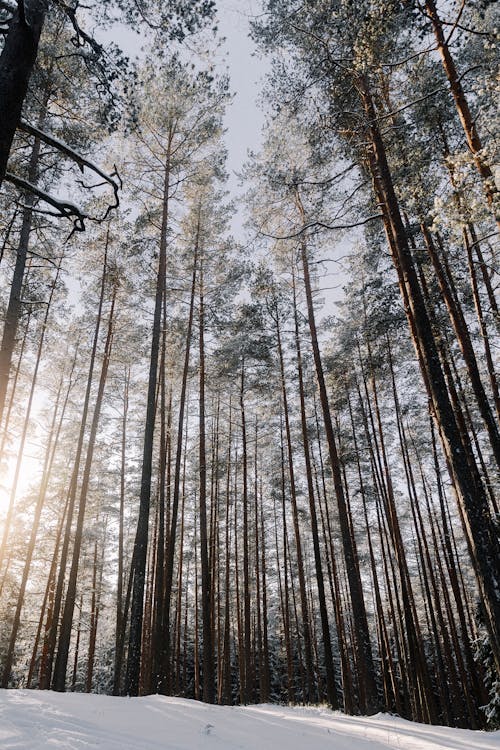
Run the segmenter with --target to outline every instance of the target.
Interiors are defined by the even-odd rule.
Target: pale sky
[[[232,197],[236,197],[240,190],[237,174],[247,159],[249,150],[258,151],[262,141],[263,113],[257,106],[265,75],[269,70],[269,63],[256,56],[254,44],[249,37],[250,19],[260,12],[260,0],[217,0],[219,28],[220,32],[226,39],[223,50],[227,55],[224,59],[229,70],[231,91],[234,95],[233,101],[226,114],[225,122],[227,130],[225,138],[228,151],[228,162],[227,167],[229,175],[228,188]],[[233,222],[233,230],[238,240],[242,240],[242,225],[245,219],[243,210],[239,210]],[[241,206],[241,201],[237,201],[237,205]]]
[[[217,4],[219,12],[219,28],[222,35],[226,37],[225,50],[228,54],[227,63],[229,70],[231,91],[236,95],[226,115],[229,183],[228,188],[233,198],[241,192],[235,172],[239,171],[247,159],[248,150],[259,151],[262,141],[262,133],[265,117],[258,105],[260,99],[265,77],[270,70],[269,61],[260,59],[255,53],[255,46],[249,37],[250,19],[261,12],[261,0],[218,0]],[[335,302],[343,298],[342,286],[347,282],[346,275],[335,261],[325,261],[318,270],[319,276],[320,296],[324,297],[325,304],[319,313],[321,317],[332,314],[335,310]],[[244,242],[246,238],[242,226],[245,219],[245,209],[241,201],[237,201],[238,212],[233,221],[233,232],[237,240]],[[332,242],[332,256],[342,256],[350,246],[346,243]]]
[[[237,211],[232,221],[232,233],[237,241],[245,244],[251,239],[242,227],[247,218],[241,197],[245,189],[239,185],[238,174],[247,160],[249,151],[259,151],[262,143],[262,133],[265,117],[259,105],[266,75],[270,70],[269,60],[260,59],[249,36],[251,19],[262,13],[261,0],[217,0],[219,36],[226,38],[223,46],[215,52],[215,63],[219,73],[230,73],[230,91],[235,95],[225,117],[226,134],[225,139],[228,154],[227,169],[229,177],[227,187],[231,199],[235,201]],[[345,275],[336,263],[326,261],[319,270],[319,284],[325,298],[326,304],[322,311],[322,315],[334,313],[334,302],[343,297],[341,286],[347,281]],[[121,27],[119,33],[120,38],[116,39],[116,28],[106,34],[132,55],[138,53],[143,40],[131,28]],[[337,247],[336,256],[342,255],[347,251],[346,243],[335,243]]]
[[[238,170],[246,159],[248,149],[258,150],[261,142],[261,134],[264,118],[257,106],[257,99],[261,91],[264,77],[269,68],[268,63],[256,56],[253,42],[249,37],[249,20],[259,12],[259,0],[218,0],[219,20],[219,30],[226,39],[225,48],[228,54],[227,58],[231,83],[231,89],[235,96],[233,103],[229,109],[226,119],[227,129],[226,140],[229,152],[229,171]]]

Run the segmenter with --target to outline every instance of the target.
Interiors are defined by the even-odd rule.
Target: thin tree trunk
[[[72,378],[76,362],[77,350],[76,350],[69,376],[68,385],[60,416],[58,412],[58,407],[63,381],[61,377],[55,404],[52,423],[49,432],[41,482],[30,535],[17,602],[8,648],[3,667],[2,681],[1,686],[7,688],[10,676],[17,635],[21,620],[21,614],[23,605],[40,523],[41,516],[44,506],[56,452],[58,447],[60,433],[70,393],[73,383]],[[58,421],[56,429],[56,420],[58,416]]]
[[[297,369],[299,386],[302,438],[304,453],[309,503],[317,585],[322,631],[322,639],[324,651],[324,660],[326,671],[326,682],[327,694],[330,705],[335,711],[339,707],[336,693],[335,680],[335,673],[324,583],[314,489],[309,442],[307,420],[305,406],[305,397],[302,362],[296,294],[295,277],[293,275],[293,297],[295,336],[295,342],[297,357]]]
[[[469,149],[473,157],[477,170],[483,181],[485,193],[490,206],[496,211],[495,201],[498,192],[495,182],[494,176],[489,165],[485,160],[482,153],[483,146],[474,119],[471,114],[466,96],[445,36],[442,25],[434,0],[425,0],[425,7],[432,24],[444,71],[449,82],[451,91],[462,127],[464,131]],[[497,215],[496,220],[500,224],[500,220]]]
[[[489,378],[494,401],[497,418],[500,422],[500,395],[497,375],[495,369],[483,308],[480,296],[472,251],[472,246],[468,233],[464,227],[463,233],[467,254],[468,266],[475,308],[479,324],[485,352],[485,355]]]
[[[106,546],[107,516],[104,523],[102,550],[101,548],[100,562],[98,559],[98,549],[97,540],[95,541],[93,571],[91,612],[88,655],[87,662],[87,669],[85,691],[90,694],[92,687],[93,677],[95,662],[95,655],[97,640],[97,632],[99,620],[102,584],[104,569],[104,555]]]
[[[318,698],[315,672],[313,658],[309,607],[308,607],[301,535],[299,521],[299,515],[297,503],[297,492],[291,434],[287,393],[286,387],[284,363],[279,318],[279,312],[277,311],[275,320],[281,384],[282,397],[288,460],[290,494],[297,560],[297,568],[302,620],[302,634],[304,641],[307,692],[305,698],[305,703],[314,702]]]
[[[321,406],[338,507],[343,549],[353,614],[356,658],[360,672],[358,678],[360,689],[360,708],[363,713],[375,713],[378,709],[378,697],[368,623],[360,574],[356,561],[357,555],[353,545],[338,453],[336,445],[318,341],[306,244],[302,239],[301,244],[301,254],[308,313],[308,321]],[[305,225],[305,218],[299,196],[297,195],[299,210]]]
[[[431,234],[426,224],[422,221],[421,228],[424,239],[425,245],[434,268],[439,287],[450,316],[458,343],[465,363],[476,402],[488,433],[492,450],[499,469],[500,469],[500,435],[497,423],[489,404],[488,399],[481,378],[474,350],[465,319],[462,311],[458,303],[454,298],[445,276],[444,271]]]
[[[198,222],[195,239],[188,323],[186,335],[186,345],[179,404],[176,453],[175,460],[171,514],[171,518],[165,564],[165,578],[164,611],[162,617],[163,636],[160,660],[161,667],[159,679],[156,689],[161,694],[167,694],[170,689],[170,674],[169,665],[171,656],[170,631],[170,603],[173,580],[177,524],[178,520],[178,513],[183,446],[184,422],[192,331],[193,325],[200,232],[200,226]]]
[[[40,638],[46,611],[47,615],[45,622],[44,640],[40,662],[39,675],[39,688],[49,685],[50,679],[48,678],[49,660],[49,634],[53,619],[54,601],[58,557],[60,544],[69,507],[70,497],[68,492],[67,494],[62,515],[58,525],[50,569],[47,579],[47,583],[38,626],[37,635],[35,639],[27,682],[27,687],[30,687],[36,666],[36,660]]]
[[[65,688],[66,671],[71,637],[71,632],[76,594],[80,555],[83,536],[86,506],[96,439],[112,347],[116,293],[116,286],[114,286],[112,295],[104,353],[93,416],[89,434],[87,452],[82,479],[74,538],[72,558],[64,607],[61,622],[52,686],[54,690],[63,692]]]
[[[169,202],[171,155],[173,128],[170,124],[164,170],[163,199],[158,269],[156,283],[155,303],[150,356],[148,386],[146,418],[145,422],[139,508],[134,548],[132,575],[133,581],[128,652],[125,680],[125,691],[127,695],[134,696],[138,694],[140,673],[144,593],[149,527],[155,422],[156,416],[156,391],[161,329],[162,307],[165,284],[167,241],[167,233],[169,221]],[[158,688],[158,681],[154,688]]]
[[[221,677],[219,681],[219,691],[218,702],[228,705],[232,704],[230,627],[231,615],[231,600],[230,596],[231,588],[231,539],[230,530],[231,480],[232,463],[231,459],[232,439],[232,400],[230,394],[228,418],[228,434],[227,457],[226,484],[225,542],[225,578],[224,625],[223,648],[223,664],[221,670]]]
[[[204,295],[203,257],[201,255],[199,273],[199,516],[201,571],[201,591],[203,650],[202,658],[203,666],[203,677],[202,694],[204,703],[215,703],[215,673],[214,662],[211,601],[213,580],[212,582],[208,553],[207,518],[206,436],[205,423],[205,357],[204,330],[205,324]]]
[[[252,671],[251,623],[250,571],[249,566],[249,540],[248,491],[248,467],[246,421],[244,397],[245,377],[245,364],[242,360],[240,383],[240,408],[242,435],[242,492],[243,514],[243,623],[244,646],[243,655],[244,663],[244,682],[242,688],[243,704],[251,702],[251,690],[253,690]]]
[[[121,435],[121,442],[120,489],[118,535],[117,591],[116,598],[115,650],[113,686],[113,695],[119,695],[121,682],[123,658],[123,650],[125,638],[124,625],[125,614],[123,603],[124,555],[124,522],[125,500],[126,460],[127,432],[127,426],[129,403],[130,367],[125,367],[123,398],[122,428]]]
[[[37,350],[34,371],[32,377],[20,443],[18,451],[13,481],[10,494],[8,509],[3,531],[2,539],[0,547],[0,570],[2,566],[14,513],[14,509],[18,483],[22,464],[25,445],[29,427],[32,407],[36,389],[37,381],[47,329],[53,299],[59,279],[62,260],[61,258],[57,267],[51,286],[44,316],[41,326],[41,333]]]
[[[83,595],[83,591],[80,596],[79,604],[77,608],[78,610],[78,621],[76,637],[73,660],[72,676],[71,677],[70,689],[73,693],[76,687],[78,667],[82,626]]]
[[[109,239],[109,225],[106,236],[103,267],[97,316],[92,347],[82,414],[78,439],[68,495],[68,507],[59,567],[57,571],[57,579],[49,627],[45,637],[44,647],[43,670],[41,670],[40,685],[41,689],[48,689],[51,682],[54,653],[57,637],[65,576],[66,571],[78,482],[79,473],[89,406],[101,322],[107,272],[107,255]]]

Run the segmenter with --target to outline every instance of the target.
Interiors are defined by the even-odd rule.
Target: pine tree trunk
[[[123,404],[120,460],[120,495],[119,506],[118,539],[117,583],[116,604],[115,651],[113,685],[113,695],[119,695],[122,675],[123,651],[125,637],[124,628],[125,615],[123,597],[124,565],[124,522],[125,500],[126,458],[127,434],[127,428],[129,401],[130,367],[126,367],[124,377]]]
[[[498,193],[493,173],[481,152],[483,147],[475,122],[470,111],[467,99],[461,83],[461,78],[458,74],[454,61],[448,46],[434,0],[425,0],[425,8],[432,24],[439,52],[444,70],[449,82],[451,91],[462,127],[464,131],[469,149],[473,157],[477,169],[484,183],[484,189],[489,204],[495,212],[499,209],[495,204]],[[496,215],[497,222],[500,227],[500,218]]]
[[[28,335],[30,332],[30,324],[32,320],[32,307],[30,306],[27,311],[25,324],[18,356],[13,374],[9,396],[7,409],[5,415],[2,438],[0,444],[0,461],[4,459],[6,447],[8,443],[10,431],[10,421],[14,404],[16,403],[17,389],[21,368],[24,363],[24,356],[28,339]]]
[[[302,436],[308,492],[316,575],[321,622],[324,653],[324,662],[326,670],[326,684],[328,700],[333,711],[339,708],[335,684],[335,673],[326,601],[319,536],[313,481],[305,404],[305,397],[299,329],[298,315],[296,299],[295,279],[293,276],[293,292],[295,339],[295,344],[297,356],[297,369],[299,385],[299,390]]]
[[[279,552],[278,523],[276,509],[274,514],[275,528],[276,564],[278,572],[278,578],[280,597],[286,655],[287,673],[287,695],[289,703],[294,703],[296,699],[294,681],[294,670],[290,618],[290,605],[289,600],[290,592],[288,570],[288,543],[286,501],[285,456],[283,440],[283,425],[281,416],[280,439],[281,465],[281,494],[282,516],[282,541],[283,558],[281,562]]]
[[[500,421],[500,394],[497,374],[495,369],[490,342],[482,305],[472,251],[472,244],[469,238],[469,234],[464,227],[463,233],[467,254],[468,266],[475,308],[479,324],[485,352],[485,356],[491,388],[495,405],[497,420]],[[486,279],[488,277],[486,272]]]
[[[500,671],[500,550],[489,512],[485,491],[480,477],[467,460],[466,452],[449,398],[428,314],[416,274],[395,192],[382,138],[378,129],[376,116],[366,79],[359,79],[359,92],[368,120],[372,151],[371,168],[375,191],[380,196],[384,214],[384,222],[406,309],[419,360],[432,401],[446,456],[450,466],[467,527],[467,533],[477,580],[485,606],[487,627],[496,664]]]
[[[203,259],[201,255],[199,273],[199,517],[200,539],[202,622],[203,645],[202,661],[203,665],[203,679],[202,694],[204,703],[215,703],[215,677],[212,622],[212,581],[208,555],[207,516],[207,485],[205,410],[205,363],[204,330],[205,325]]]
[[[76,525],[74,533],[73,551],[64,607],[61,622],[52,686],[54,690],[62,692],[65,690],[65,682],[71,635],[81,549],[83,539],[86,505],[91,473],[94,450],[110,360],[113,336],[115,303],[117,290],[115,285],[112,294],[107,333],[94,411],[89,434],[86,458],[82,478]]]
[[[75,457],[68,494],[68,507],[59,567],[57,571],[57,579],[49,627],[44,642],[43,670],[41,670],[40,685],[41,689],[47,689],[51,683],[54,653],[56,645],[63,591],[69,550],[80,467],[92,385],[102,314],[107,273],[107,255],[109,239],[109,227],[106,238],[99,302],[87,380],[86,390]]]
[[[95,662],[95,655],[97,640],[97,632],[99,620],[101,592],[104,569],[104,554],[106,546],[107,516],[104,523],[102,551],[98,561],[98,547],[97,540],[95,541],[94,552],[92,590],[92,596],[89,641],[87,664],[87,670],[85,688],[86,693],[90,693],[92,689],[93,677]]]
[[[360,574],[356,561],[356,550],[353,546],[338,453],[336,445],[318,341],[313,303],[306,243],[301,240],[301,255],[307,303],[309,327],[321,406],[338,507],[343,549],[354,621],[355,648],[359,673],[358,678],[360,689],[360,708],[363,713],[375,713],[378,709],[378,699],[370,637]],[[305,222],[299,196],[297,196],[302,217]]]
[[[162,615],[162,624],[164,636],[162,640],[162,647],[160,657],[160,672],[156,689],[161,694],[168,694],[171,684],[169,667],[171,656],[170,629],[170,603],[174,572],[174,564],[180,491],[181,487],[181,472],[183,449],[183,442],[188,376],[195,301],[200,233],[200,227],[198,223],[195,237],[188,323],[185,340],[186,345],[179,404],[176,453],[175,459],[170,527],[165,562],[165,578],[164,611]]]
[[[307,600],[306,583],[303,556],[303,547],[299,522],[299,515],[297,503],[297,492],[289,414],[281,336],[278,313],[275,320],[280,373],[282,397],[288,462],[290,494],[297,560],[297,568],[302,620],[302,635],[304,642],[306,678],[307,689],[304,699],[306,703],[313,702],[318,699],[315,671],[312,650],[312,641],[309,609]]]
[[[160,659],[162,632],[163,627],[162,616],[164,609],[165,568],[166,502],[166,488],[168,451],[167,440],[166,369],[166,349],[167,345],[166,336],[166,279],[164,279],[163,300],[163,328],[161,338],[161,350],[158,387],[159,391],[159,399],[160,423],[158,484],[158,521],[157,536],[155,544],[156,550],[156,563],[155,567],[153,629],[151,636],[152,679],[153,685],[157,682],[161,669]],[[167,419],[170,420],[170,412]]]
[[[3,530],[2,539],[0,546],[0,570],[2,566],[7,546],[8,538],[14,514],[15,502],[25,446],[30,422],[31,412],[35,395],[39,370],[46,336],[49,317],[52,311],[52,303],[59,279],[62,261],[62,256],[56,268],[56,272],[51,285],[44,316],[41,325],[41,333],[37,349],[34,369],[31,381],[27,405],[21,437],[17,455],[14,476],[11,489],[8,508]]]
[[[47,0],[32,0],[29,4],[29,18],[25,17],[25,3],[18,3],[18,10],[13,14],[0,58],[0,186],[4,178],[15,132],[20,120],[24,101],[27,93],[29,82],[37,56],[39,41],[47,9]]]
[[[53,621],[54,597],[56,582],[57,565],[61,540],[69,507],[70,497],[68,492],[64,505],[62,514],[58,525],[50,569],[48,574],[46,588],[36,637],[31,659],[27,682],[27,687],[29,688],[34,675],[39,642],[41,635],[45,613],[47,614],[45,622],[44,635],[44,639],[40,661],[39,674],[39,688],[47,687],[50,683],[49,669],[50,661],[49,636]]]
[[[464,315],[458,303],[454,298],[446,279],[442,265],[428,227],[422,221],[421,228],[424,239],[425,245],[434,268],[439,287],[450,316],[458,343],[468,372],[469,378],[479,411],[482,417],[488,433],[492,450],[499,469],[500,469],[500,435],[497,423],[489,404],[488,399],[481,378],[474,350]]]
[[[231,548],[230,527],[231,483],[232,463],[231,459],[232,447],[232,400],[230,394],[228,417],[227,469],[226,474],[226,502],[225,525],[225,577],[224,624],[223,647],[223,663],[221,669],[221,677],[219,681],[219,691],[218,702],[228,705],[232,705],[231,664],[231,650],[230,633],[231,611]]]
[[[248,466],[246,420],[244,397],[245,381],[245,364],[242,360],[240,383],[240,408],[242,437],[242,494],[243,516],[243,619],[244,653],[239,656],[244,658],[244,682],[242,687],[243,703],[247,704],[251,702],[253,689],[252,670],[251,625],[250,569],[249,564],[249,517],[248,508],[249,504],[248,495]]]
[[[166,269],[167,233],[169,221],[169,201],[171,158],[171,151],[173,135],[173,129],[171,124],[169,131],[164,169],[163,198],[159,253],[149,371],[146,417],[145,422],[139,508],[134,548],[132,575],[133,579],[127,664],[124,687],[127,695],[133,696],[138,695],[141,660],[141,651],[144,595],[149,529],[154,438],[156,411],[156,395],[162,312]]]
[[[69,376],[67,389],[60,416],[58,410],[63,382],[62,377],[59,385],[50,428],[42,473],[42,477],[29,540],[17,602],[7,653],[4,661],[1,687],[7,688],[10,676],[18,630],[21,622],[21,614],[33,556],[40,524],[41,516],[44,506],[56,452],[59,446],[59,437],[70,393],[73,383],[72,378],[76,361],[76,351]]]

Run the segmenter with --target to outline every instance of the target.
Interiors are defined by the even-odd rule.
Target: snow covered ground
[[[0,690],[0,750],[218,750],[388,750],[500,750],[500,732],[487,733],[420,725],[382,714],[369,718],[349,717],[320,708],[291,708],[268,705],[245,707],[217,707],[183,699],[156,696],[132,699],[93,695],[65,694],[20,690]]]

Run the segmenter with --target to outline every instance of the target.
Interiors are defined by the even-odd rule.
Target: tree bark
[[[59,567],[57,571],[57,578],[51,615],[44,641],[43,670],[41,670],[40,685],[41,689],[48,689],[51,681],[54,653],[56,645],[65,576],[66,572],[78,483],[90,399],[100,328],[102,320],[102,311],[107,273],[107,256],[109,236],[109,228],[108,228],[105,247],[98,308],[89,367],[84,401],[78,438],[75,456],[68,494],[68,507]]]
[[[459,501],[463,509],[476,576],[486,610],[486,622],[497,667],[500,672],[500,552],[495,530],[491,521],[486,494],[479,474],[470,466],[449,398],[448,392],[430,322],[416,273],[393,184],[383,141],[379,129],[367,79],[361,77],[358,82],[360,96],[367,116],[372,152],[370,163],[375,192],[381,198],[386,232],[398,278],[419,361],[430,393],[445,453],[452,471]]]
[[[485,193],[489,204],[495,213],[497,209],[496,203],[498,191],[492,170],[481,153],[483,147],[474,119],[471,114],[466,96],[452,56],[444,34],[442,24],[434,0],[425,0],[425,7],[432,24],[439,52],[444,70],[449,82],[451,91],[462,127],[464,131],[469,149],[473,157],[477,170],[483,181]],[[496,214],[496,223],[500,226],[500,217]]]
[[[207,525],[207,478],[206,455],[205,402],[205,355],[204,332],[205,322],[204,297],[203,256],[201,254],[199,272],[199,517],[200,539],[201,575],[202,631],[203,637],[203,651],[202,656],[203,672],[202,694],[204,703],[214,703],[215,697],[215,676],[213,642],[211,598],[212,594],[212,582],[208,554]]]
[[[337,710],[339,706],[336,693],[335,678],[335,673],[325,591],[319,536],[310,451],[305,403],[305,396],[299,328],[295,282],[295,277],[293,277],[293,295],[295,338],[295,344],[297,356],[297,371],[298,375],[302,436],[308,492],[310,514],[315,566],[322,631],[327,694],[330,705],[333,710]]]
[[[0,186],[5,176],[9,156],[16,129],[20,120],[24,101],[27,93],[29,82],[37,56],[39,41],[48,5],[46,0],[32,0],[28,3],[18,3],[18,10],[13,14],[0,58]]]
[[[301,240],[301,255],[307,303],[309,328],[321,406],[338,507],[343,549],[354,621],[354,640],[359,673],[358,678],[360,689],[360,708],[363,713],[375,713],[378,709],[378,699],[370,636],[359,568],[356,563],[357,554],[353,546],[338,453],[336,445],[318,341],[308,262],[306,241]],[[305,224],[305,218],[298,194],[299,209]]]
[[[158,269],[157,274],[149,373],[146,418],[144,432],[143,454],[138,519],[135,539],[132,571],[133,581],[128,652],[124,690],[128,696],[138,696],[141,658],[144,592],[149,529],[154,437],[156,414],[156,400],[157,378],[160,344],[162,309],[166,269],[167,233],[169,218],[170,165],[173,130],[170,126],[164,170],[163,200]]]
[[[69,377],[68,385],[60,416],[58,412],[58,407],[63,381],[60,382],[53,414],[52,424],[50,428],[39,493],[35,508],[34,515],[23,571],[9,643],[8,649],[3,666],[2,687],[7,688],[12,667],[14,651],[19,627],[21,622],[21,614],[25,596],[26,588],[28,581],[43,509],[51,476],[55,455],[58,445],[59,437],[71,389],[73,384],[72,377],[76,361],[76,352]],[[56,420],[58,416],[58,422],[56,428]]]
[[[164,635],[160,657],[160,671],[156,688],[160,694],[168,694],[171,683],[170,667],[171,649],[170,619],[171,595],[173,582],[175,553],[181,480],[181,475],[185,413],[187,397],[187,385],[189,368],[196,288],[198,258],[200,235],[200,227],[198,222],[195,236],[188,323],[185,340],[186,345],[180,394],[177,433],[177,440],[174,471],[171,516],[165,562],[165,578],[164,611],[162,615],[163,631]]]
[[[88,439],[88,445],[81,485],[71,564],[61,624],[52,684],[52,688],[57,691],[63,692],[65,688],[66,671],[71,637],[71,631],[75,604],[80,555],[84,529],[85,515],[95,445],[112,347],[116,293],[116,285],[113,290],[109,315],[107,333],[94,411]]]

